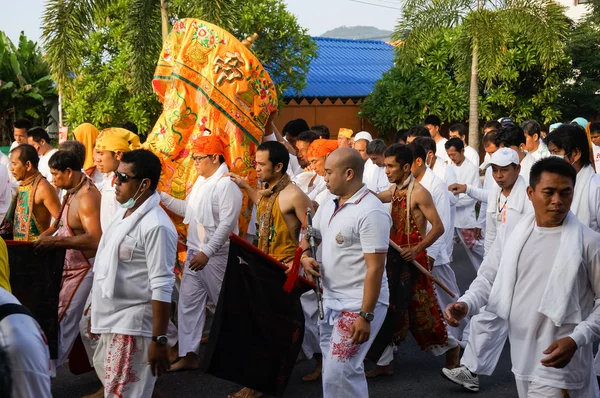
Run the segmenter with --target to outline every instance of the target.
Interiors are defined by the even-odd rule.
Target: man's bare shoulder
[[[418,182],[415,182],[412,195],[412,203],[416,205],[419,204],[424,203],[428,203],[432,201],[431,195],[430,195],[429,191]]]
[[[285,197],[286,200],[309,200],[308,196],[295,184],[291,183],[281,191],[281,195]]]
[[[77,195],[78,204],[80,210],[87,212],[100,211],[101,195],[99,191],[95,187],[91,186],[88,189],[84,188]]]
[[[46,197],[46,195],[54,195],[58,200],[58,195],[56,189],[45,179],[41,179],[38,185],[36,192],[36,199],[38,198],[42,199]]]

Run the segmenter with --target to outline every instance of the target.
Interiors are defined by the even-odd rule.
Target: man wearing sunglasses
[[[115,195],[120,208],[103,235],[98,248],[94,270],[91,312],[91,332],[100,336],[94,356],[94,366],[99,378],[104,384],[104,396],[147,397],[152,395],[156,378],[169,369],[167,332],[174,279],[173,267],[176,258],[177,234],[174,226],[166,213],[160,206],[160,197],[156,190],[161,172],[161,163],[157,156],[146,150],[135,150],[123,154],[116,172]]]
[[[200,361],[198,355],[205,322],[205,311],[208,299],[214,304],[218,301],[228,259],[229,245],[229,234],[238,232],[238,221],[242,205],[242,192],[230,178],[222,178],[229,170],[225,161],[226,145],[223,139],[214,135],[198,137],[194,142],[192,157],[198,177],[187,200],[180,200],[161,192],[161,202],[170,210],[184,218],[184,223],[188,224],[187,249],[187,257],[183,272],[180,290],[178,312],[179,361],[172,366],[172,370],[196,369],[200,367]]]

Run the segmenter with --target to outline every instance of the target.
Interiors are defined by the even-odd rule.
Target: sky
[[[291,12],[297,16],[300,25],[308,29],[311,35],[317,36],[331,29],[342,26],[373,26],[380,29],[393,30],[399,16],[400,0],[284,0]],[[45,0],[0,0],[0,6],[2,10],[0,21],[0,30],[4,31],[14,43],[18,40],[20,31],[24,31],[27,37],[32,40],[39,41],[41,34],[40,26]]]

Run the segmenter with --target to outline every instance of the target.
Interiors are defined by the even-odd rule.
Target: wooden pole
[[[451,298],[456,298],[456,295],[430,272],[417,262],[414,260],[410,263],[413,265],[421,272],[431,279],[435,283],[448,294]],[[403,249],[394,242],[390,240],[389,245],[401,254],[403,253]]]
[[[163,43],[165,42],[168,36],[169,32],[168,8],[168,0],[160,0],[161,14],[162,35],[162,39]]]

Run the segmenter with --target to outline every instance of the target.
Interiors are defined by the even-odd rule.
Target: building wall
[[[588,12],[586,4],[583,4],[587,1],[583,0],[554,0],[559,3],[569,8],[564,12],[568,17],[577,22],[586,12]]]
[[[323,101],[315,99],[309,100],[304,99],[299,103],[292,100],[275,119],[275,124],[280,131],[288,121],[299,118],[305,119],[309,126],[320,124],[326,125],[330,129],[332,139],[337,137],[337,134],[340,128],[349,128],[356,132],[364,130],[375,134],[376,130],[369,121],[359,119],[358,114],[360,110],[360,100],[347,100],[345,103],[339,99],[333,102],[327,99]]]

